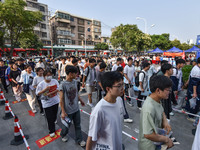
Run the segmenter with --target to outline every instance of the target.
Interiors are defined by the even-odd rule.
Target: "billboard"
[[[199,45],[200,45],[200,35],[197,35],[197,40],[196,44]]]

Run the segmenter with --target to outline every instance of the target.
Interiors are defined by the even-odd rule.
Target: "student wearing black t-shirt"
[[[19,80],[21,75],[21,71],[16,64],[14,64],[11,66],[10,77],[11,81],[11,85],[13,89],[14,94],[17,101],[20,101],[21,99],[22,88],[18,83]]]

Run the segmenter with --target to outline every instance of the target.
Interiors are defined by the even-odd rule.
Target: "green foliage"
[[[19,40],[20,42],[20,47],[25,48],[23,49],[29,48],[33,48],[39,51],[43,46],[43,44],[39,38],[38,37],[38,36],[33,33],[30,33],[25,35]]]
[[[182,68],[183,76],[183,81],[186,82],[189,78],[190,73],[193,67],[192,65],[186,65]]]
[[[28,11],[24,9],[26,6],[26,2],[25,2],[22,0],[7,0],[3,3],[0,3],[0,25],[3,25],[4,30],[6,31],[5,36],[6,34],[6,38],[10,39],[11,43],[11,47],[10,56],[12,56],[13,50],[15,46],[19,41],[20,37],[22,39],[24,35],[28,34],[33,31],[34,26],[40,21],[42,20],[42,16],[41,12],[37,11],[37,12]]]
[[[96,44],[94,49],[97,50],[108,50],[109,48],[109,46],[105,43],[100,43]]]
[[[151,43],[151,37],[149,35],[145,34],[140,30],[138,29],[137,25],[128,25],[130,24],[125,25],[121,24],[120,26],[116,27],[116,30],[112,33],[110,41],[111,41],[112,45],[116,48],[120,47],[125,50],[128,51],[132,51],[137,50],[139,52],[150,47]]]
[[[151,36],[152,42],[151,46],[153,50],[154,49],[157,48],[157,47],[163,50],[166,50],[172,47],[171,41],[170,41],[169,37],[170,35],[166,33],[159,35],[153,35]]]

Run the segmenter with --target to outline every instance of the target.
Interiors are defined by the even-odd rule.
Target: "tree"
[[[26,4],[27,3],[22,0],[6,0],[4,3],[0,3],[0,24],[3,24],[3,28],[6,33],[6,39],[7,37],[10,41],[11,47],[10,52],[10,56],[12,56],[14,48],[20,38],[23,38],[23,35],[27,34],[34,31],[33,30],[34,26],[40,21],[42,20],[42,14],[38,11],[36,12],[25,10]]]
[[[151,35],[152,42],[151,47],[153,49],[157,48],[157,47],[163,50],[166,50],[171,48],[172,47],[171,42],[169,38],[170,34],[164,33],[165,34],[157,35]]]
[[[108,50],[109,48],[109,46],[105,43],[99,43],[95,45],[94,49],[97,50],[98,50],[98,53],[101,54],[99,52],[101,50]]]
[[[150,36],[148,35],[144,35],[144,33],[140,30],[138,29],[137,25],[128,25],[130,24],[125,25],[121,24],[120,26],[116,27],[116,30],[112,33],[110,41],[111,41],[112,45],[116,48],[120,47],[126,51],[133,51],[137,50],[139,53],[142,49],[143,50],[148,47],[150,39]],[[143,45],[140,44],[142,43]]]
[[[181,49],[181,44],[179,40],[175,39],[176,40],[171,41],[172,45],[172,47],[176,46],[174,47]]]
[[[33,33],[29,33],[28,35],[24,35],[23,37],[19,39],[20,47],[25,48],[23,49],[29,48],[33,48],[37,50],[38,52],[42,47],[43,49],[43,44],[41,40],[40,40],[38,36]]]

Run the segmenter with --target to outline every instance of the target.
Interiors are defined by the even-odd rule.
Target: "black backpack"
[[[87,78],[91,70],[89,66],[85,69],[88,69],[87,75],[85,77],[85,83],[87,80]],[[96,70],[94,70],[94,76],[96,80]]]
[[[135,84],[138,88],[139,84],[140,86],[139,81],[139,77],[140,73],[143,73],[144,75],[143,81],[145,77],[145,73],[142,71],[140,71],[135,78]]]

